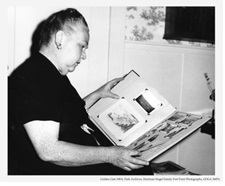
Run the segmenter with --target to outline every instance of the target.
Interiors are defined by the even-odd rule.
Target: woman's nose
[[[82,52],[81,59],[84,60],[86,59],[86,52],[85,50]]]

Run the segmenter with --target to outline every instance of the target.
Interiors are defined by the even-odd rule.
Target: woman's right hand
[[[141,154],[139,151],[125,148],[126,147],[116,146],[111,146],[113,147],[109,147],[108,146],[106,158],[107,157],[106,161],[109,163],[113,164],[113,165],[121,168],[127,171],[131,171],[133,169],[138,169],[143,167],[149,165],[149,162],[144,160],[138,159],[138,155],[139,157]]]

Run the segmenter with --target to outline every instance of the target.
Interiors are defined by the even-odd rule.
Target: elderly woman
[[[110,97],[115,99],[119,97],[110,92],[111,87],[116,83],[122,80],[122,78],[115,79],[107,83],[83,99],[81,99],[77,92],[71,84],[66,75],[74,70],[86,57],[86,49],[88,48],[89,36],[89,31],[88,26],[83,16],[76,9],[67,9],[55,13],[45,20],[40,33],[40,46],[39,51],[34,54],[28,59],[10,75],[8,84],[9,122],[9,160],[9,164],[14,168],[9,167],[9,174],[52,175],[66,174],[93,175],[115,174],[119,175],[134,174],[153,174],[148,162],[138,159],[140,152],[122,147],[110,145],[99,146],[93,137],[82,130],[81,125],[86,124],[91,127],[95,127],[88,118],[86,111],[98,98]],[[97,133],[101,136],[100,132]]]

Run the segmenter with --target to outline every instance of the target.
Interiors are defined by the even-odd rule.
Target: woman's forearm
[[[122,147],[115,146],[107,147],[99,147],[85,146],[73,144],[61,141],[58,141],[55,147],[51,149],[54,151],[48,150],[50,154],[49,158],[45,160],[47,161],[61,166],[72,167],[83,166],[87,165],[91,165],[103,163],[109,163],[113,165],[121,168],[128,171],[140,168],[149,164],[148,162],[134,157],[136,156],[140,156],[140,152],[136,151]]]
[[[98,147],[86,146],[78,145],[61,141],[58,141],[51,152],[50,152],[48,157],[44,160],[58,165],[65,166],[73,167],[78,166],[89,165],[102,163],[106,163],[107,161],[107,147]]]
[[[82,99],[85,101],[85,108],[87,109],[91,107],[97,100],[101,98],[101,96],[98,91],[98,90],[95,91],[91,93]]]

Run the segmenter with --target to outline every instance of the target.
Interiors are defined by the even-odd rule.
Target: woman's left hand
[[[120,78],[116,78],[108,82],[96,90],[85,97],[83,99],[85,102],[85,108],[88,109],[99,99],[102,98],[108,98],[119,99],[120,97],[116,94],[112,93],[111,90],[113,87],[114,86],[119,82],[125,79],[124,78],[124,77]]]
[[[123,80],[124,80],[124,77],[120,77],[122,78],[116,78],[108,82],[97,90],[97,91],[99,94],[101,98],[108,98],[106,97],[110,98],[119,99],[119,96],[118,95],[111,92],[111,89],[118,83]]]

